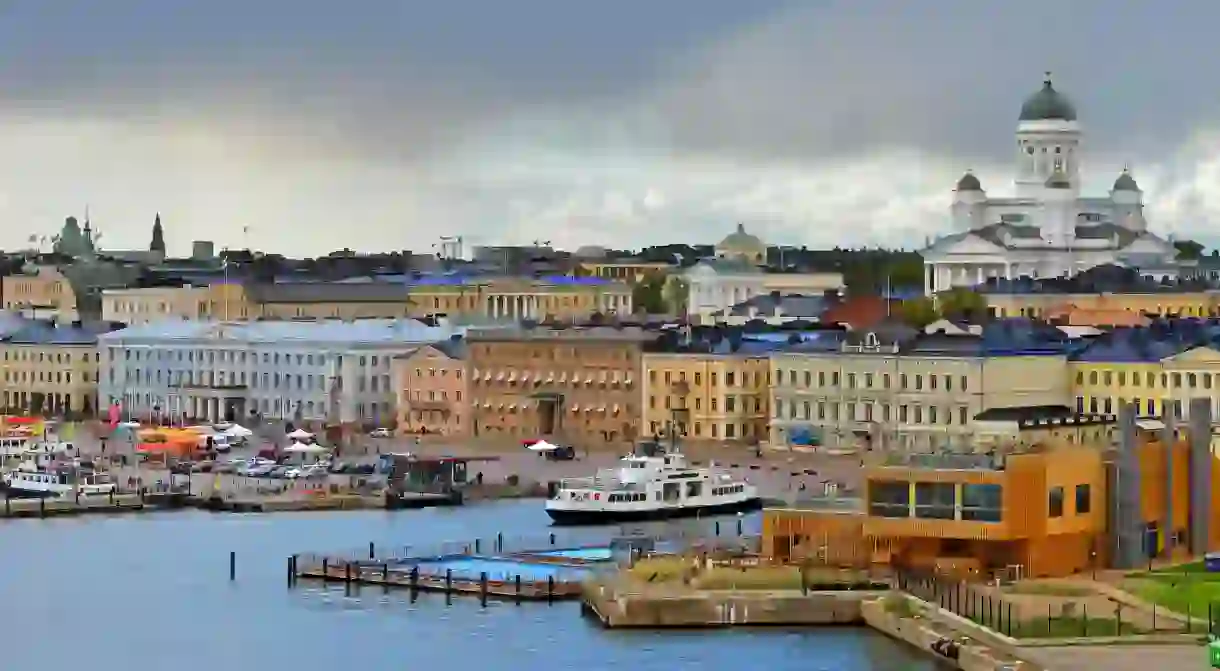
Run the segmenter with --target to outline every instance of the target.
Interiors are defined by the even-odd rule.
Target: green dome
[[[1128,170],[1124,169],[1113,185],[1113,191],[1140,191],[1137,183],[1131,175]]]
[[[1075,107],[1065,96],[1054,89],[1048,73],[1042,88],[1027,99],[1022,105],[1019,120],[1024,121],[1054,120],[1073,121],[1077,120],[1077,113]]]
[[[982,191],[981,183],[977,177],[970,171],[967,171],[958,181],[956,187],[956,191]]]
[[[1071,182],[1067,175],[1060,170],[1056,170],[1047,180],[1045,183],[1045,187],[1055,189],[1067,189],[1071,188]]]
[[[726,248],[734,250],[745,250],[752,251],[763,246],[762,241],[757,237],[746,232],[743,224],[738,224],[736,230],[725,238],[719,243],[718,247]]]

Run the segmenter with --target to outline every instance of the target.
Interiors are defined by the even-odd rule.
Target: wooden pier
[[[384,588],[403,588],[412,590],[515,600],[543,601],[572,600],[581,597],[581,586],[580,582],[558,581],[551,577],[544,581],[527,579],[517,576],[511,579],[493,578],[484,573],[477,578],[453,575],[450,571],[442,574],[420,572],[418,568],[404,564],[373,561],[348,561],[325,559],[302,562],[295,556],[289,559],[289,581],[301,578],[341,583],[380,586]]]
[[[50,498],[27,499],[5,498],[0,503],[0,518],[41,518],[67,516],[86,514],[110,514],[143,511],[150,505],[140,494],[118,494],[113,496],[96,496],[82,497],[78,499]]]

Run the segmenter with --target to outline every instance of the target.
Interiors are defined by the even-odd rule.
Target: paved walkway
[[[1134,645],[1051,647],[1025,648],[1021,650],[1022,657],[1056,671],[1206,671],[1209,667],[1206,649],[1200,644],[1182,645]]]

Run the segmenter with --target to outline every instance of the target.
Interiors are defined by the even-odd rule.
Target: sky
[[[1013,134],[1022,100],[1040,87],[1045,70],[1076,105],[1085,131],[1085,192],[1105,193],[1126,164],[1144,189],[1152,231],[1220,244],[1220,89],[1209,80],[1220,59],[1220,4],[1178,1],[1028,0],[1021,2],[866,0],[618,0],[614,2],[373,0],[345,3],[316,0],[6,0],[0,8],[0,248],[23,247],[31,235],[53,235],[67,216],[88,213],[105,249],[146,248],[154,215],[161,213],[171,254],[188,254],[192,239],[303,256],[338,250],[429,252],[443,235],[462,235],[468,244],[599,245],[622,248],[677,242],[713,243],[740,224],[774,245],[916,247],[947,229],[951,188],[963,171],[973,168],[990,195],[1011,195]]]

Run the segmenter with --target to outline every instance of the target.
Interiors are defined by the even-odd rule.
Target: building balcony
[[[451,409],[453,401],[443,400],[428,399],[424,400],[410,400],[405,405],[408,411],[447,411]]]

